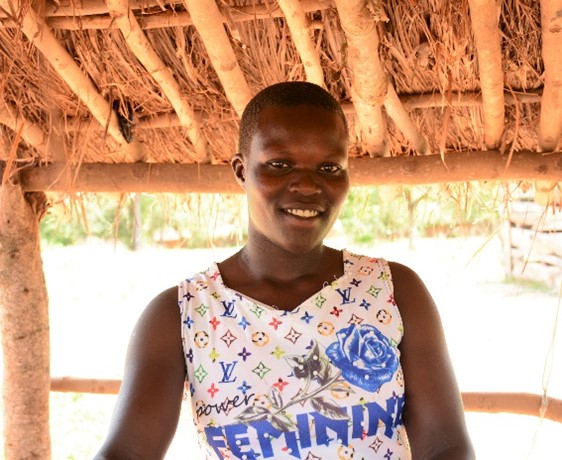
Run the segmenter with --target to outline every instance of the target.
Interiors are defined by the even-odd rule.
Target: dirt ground
[[[416,239],[412,249],[406,240],[365,248],[348,247],[352,250],[405,263],[418,271],[430,289],[439,307],[461,391],[504,391],[542,393],[545,387],[550,395],[562,399],[562,319],[558,318],[558,332],[553,336],[560,301],[558,293],[525,285],[504,283],[499,241],[473,237],[461,239]],[[234,250],[173,250],[152,248],[134,252],[102,243],[92,242],[87,245],[64,248],[45,248],[43,254],[50,299],[52,347],[52,376],[120,378],[127,344],[132,327],[146,303],[159,292],[194,272],[207,267],[211,259],[220,260]],[[503,414],[467,413],[468,425],[479,459],[562,459],[562,424],[536,418]],[[104,438],[115,400],[115,396],[51,393],[51,425],[54,459],[90,459]],[[183,411],[177,435],[167,457],[173,459],[186,458],[186,447],[192,454],[195,443],[189,424],[189,410]],[[341,247],[346,242],[333,240],[334,246]]]

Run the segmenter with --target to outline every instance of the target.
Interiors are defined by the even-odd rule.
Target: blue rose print
[[[391,380],[399,365],[399,360],[397,350],[379,330],[371,325],[352,325],[337,331],[338,342],[331,343],[326,350],[326,353],[331,360],[333,365],[340,369],[343,377],[350,383],[370,392],[375,392],[385,383]]]

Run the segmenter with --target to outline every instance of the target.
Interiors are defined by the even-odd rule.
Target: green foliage
[[[542,281],[525,278],[512,275],[508,276],[504,279],[504,283],[511,285],[517,286],[525,290],[538,293],[547,294],[556,294],[555,290]]]
[[[50,213],[45,216],[41,222],[40,229],[41,239],[51,245],[64,246],[69,246],[80,242],[84,240],[86,236],[86,232],[82,226],[78,225],[71,221],[67,220],[63,220]]]
[[[170,247],[212,247],[239,245],[245,240],[246,218],[245,196],[241,195],[195,194],[188,195],[150,194],[124,195],[116,198],[106,195],[84,194],[60,199],[41,223],[41,237],[49,245],[73,245],[92,237],[119,242],[129,247],[134,247],[135,231],[135,209],[140,218],[139,230],[143,245],[161,244]],[[394,239],[417,236],[456,236],[490,232],[500,218],[497,210],[502,200],[500,187],[469,183],[408,187],[402,186],[365,187],[352,190],[339,219],[347,240],[355,244],[370,244],[377,240]]]
[[[369,244],[377,240],[407,238],[418,235],[427,236],[443,235],[449,237],[462,236],[468,234],[489,233],[499,220],[499,205],[502,201],[501,189],[494,185],[490,186],[470,183],[455,184],[424,186],[387,186],[353,189],[340,217],[346,233],[354,244]]]
[[[172,247],[205,247],[235,245],[244,239],[245,215],[243,196],[239,195],[232,196],[207,194],[203,195],[123,195],[119,198],[98,194],[83,194],[72,197],[64,197],[57,201],[51,211],[41,222],[41,237],[46,244],[63,246],[77,244],[89,238],[95,238],[119,242],[129,247],[134,247],[134,235],[135,209],[140,217],[139,231],[143,245],[161,244]]]

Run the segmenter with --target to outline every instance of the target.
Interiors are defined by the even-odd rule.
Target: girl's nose
[[[321,193],[321,188],[317,178],[314,172],[304,171],[295,171],[290,184],[289,189],[292,192],[299,193],[303,195],[313,195]]]

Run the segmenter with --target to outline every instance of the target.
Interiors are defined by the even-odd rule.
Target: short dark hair
[[[272,107],[283,107],[303,105],[318,107],[336,113],[341,119],[344,124],[346,134],[348,131],[348,126],[347,121],[340,104],[332,95],[320,86],[312,83],[299,81],[277,83],[267,87],[259,92],[250,100],[243,113],[241,119],[239,133],[239,153],[246,156],[249,152],[252,139],[257,129],[259,116],[264,109]]]

